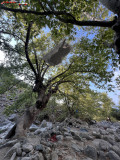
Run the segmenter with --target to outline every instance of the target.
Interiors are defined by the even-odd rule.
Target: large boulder
[[[88,146],[84,149],[84,151],[85,155],[93,159],[93,160],[97,160],[97,151],[94,147]]]

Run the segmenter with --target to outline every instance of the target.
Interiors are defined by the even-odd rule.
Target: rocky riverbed
[[[14,124],[15,114],[7,120],[5,118],[1,124],[0,145],[0,160],[120,160],[120,122],[113,122],[115,123],[105,121],[94,123],[96,124],[91,125],[79,119],[71,118],[66,118],[66,120],[62,122],[58,122],[54,123],[43,120],[40,125],[32,124],[26,138],[22,139],[15,139],[5,140],[4,137],[7,133],[9,129]]]

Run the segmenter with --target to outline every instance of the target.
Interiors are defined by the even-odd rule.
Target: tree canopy
[[[112,91],[113,87],[110,83],[114,74],[113,75],[114,68],[118,66],[118,56],[115,51],[114,44],[114,30],[111,28],[116,24],[117,20],[113,15],[96,0],[85,0],[81,1],[75,0],[62,0],[64,1],[54,0],[49,1],[47,0],[34,0],[32,1],[26,0],[27,5],[9,4],[5,3],[0,5],[0,27],[0,40],[1,50],[6,51],[6,65],[11,71],[14,75],[20,77],[24,77],[24,80],[30,84],[33,89],[33,91],[38,93],[38,100],[36,104],[37,106],[41,105],[44,106],[48,101],[51,95],[59,90],[59,91],[63,91],[66,86],[69,91],[74,90],[77,92],[90,92],[90,83],[94,84],[99,88],[106,88]],[[43,60],[43,56],[47,53],[59,43],[61,39],[64,39],[64,37],[73,48],[68,56],[64,60],[62,63],[54,67],[51,66]],[[41,98],[40,95],[44,95]]]

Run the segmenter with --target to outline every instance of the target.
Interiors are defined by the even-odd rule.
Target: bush
[[[111,112],[111,116],[114,118],[118,120],[120,120],[120,109],[118,109],[112,108]]]

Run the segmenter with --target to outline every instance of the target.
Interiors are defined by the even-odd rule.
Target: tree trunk
[[[17,122],[16,123],[11,129],[5,137],[5,139],[14,138],[12,137],[16,138],[20,138],[25,137],[27,132],[29,128],[33,122],[36,116],[39,114],[40,110],[39,110],[34,107],[34,109],[32,106],[31,108],[27,108],[26,111],[25,111],[23,116],[17,118]]]
[[[26,110],[23,116],[19,118],[18,119],[16,128],[15,133],[15,138],[24,137],[25,137],[27,132],[29,128],[32,124],[35,119],[35,117],[39,114],[40,110],[39,110],[34,107],[35,108],[32,107],[27,109]]]
[[[45,96],[45,91],[41,90],[38,94],[38,98],[34,107],[27,108],[23,116],[18,118],[16,123],[14,127],[13,125],[13,127],[8,133],[5,138],[6,139],[12,138],[12,137],[16,138],[20,138],[25,137],[28,130],[31,125],[35,119],[36,117],[40,112],[41,111],[45,108],[48,102],[50,97],[53,94],[49,93],[46,95]]]

